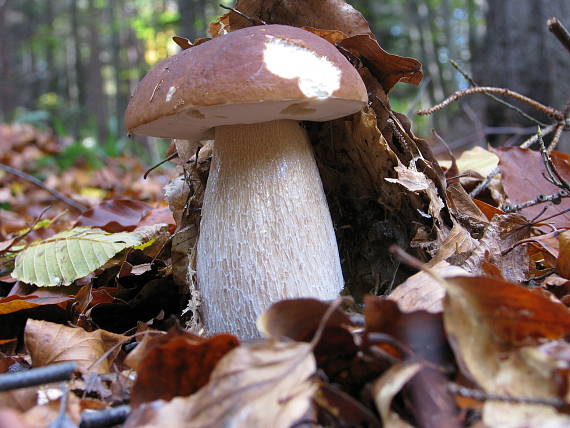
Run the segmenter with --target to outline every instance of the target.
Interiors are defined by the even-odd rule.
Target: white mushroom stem
[[[204,197],[197,256],[197,276],[203,304],[203,316],[206,328],[211,333],[228,331],[244,338],[257,337],[256,318],[273,303],[284,298],[309,297],[333,300],[344,286],[336,241],[331,218],[308,136],[298,121],[282,120],[249,125],[220,126],[216,128],[213,160]]]

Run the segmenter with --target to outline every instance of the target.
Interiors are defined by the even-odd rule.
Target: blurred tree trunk
[[[9,35],[11,34],[7,30],[7,26],[6,13],[8,8],[8,4],[7,0],[0,0],[0,40],[2,41],[0,44],[0,82],[8,82],[10,77],[10,59],[8,49],[11,45]],[[11,91],[12,85],[4,84],[0,84],[0,121],[6,121],[7,117],[10,113],[12,109],[9,100],[11,100]]]
[[[79,132],[85,117],[84,113],[86,105],[85,72],[81,50],[81,36],[79,30],[79,15],[78,2],[75,0],[70,0],[69,7],[70,5],[71,25],[71,35],[73,42],[74,62],[73,66],[74,70],[75,96],[75,102],[78,107],[77,118],[72,124],[72,132],[75,139],[79,139]]]
[[[123,118],[128,100],[129,94],[128,82],[121,77],[121,71],[126,69],[122,58],[121,27],[121,21],[119,17],[120,9],[117,11],[118,4],[114,1],[107,1],[107,12],[110,26],[111,46],[111,57],[115,90],[113,110],[116,124],[115,131],[119,134],[124,134],[124,129]]]
[[[197,37],[194,25],[195,10],[196,4],[196,0],[178,0],[178,8],[180,15],[179,35],[183,37],[193,40]]]
[[[546,21],[549,16],[556,16],[568,26],[570,22],[570,0],[488,0],[487,27],[484,44],[479,50],[478,60],[474,69],[476,81],[482,85],[505,87],[524,94],[541,102],[562,110],[570,97],[570,56],[554,36],[547,30]],[[505,107],[484,98],[483,102],[486,123],[491,126],[528,126],[533,124]],[[562,138],[560,148],[570,149],[570,138],[566,132]],[[525,107],[524,110],[545,122],[549,119]]]
[[[88,22],[89,44],[89,64],[87,76],[88,80],[88,86],[87,99],[88,111],[93,114],[95,118],[99,144],[105,144],[107,140],[108,132],[107,122],[108,118],[107,108],[102,76],[102,62],[100,57],[101,51],[101,40],[98,26],[101,21],[100,11],[96,6],[96,0],[89,0],[88,5],[89,18]]]

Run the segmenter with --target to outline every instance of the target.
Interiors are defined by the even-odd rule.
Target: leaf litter
[[[60,173],[48,171],[45,183],[89,208],[80,215],[47,198],[45,192],[26,183],[15,185],[0,175],[1,197],[11,210],[0,210],[0,352],[0,372],[5,373],[75,360],[80,368],[66,387],[50,385],[1,393],[0,426],[47,426],[54,420],[77,426],[86,412],[104,413],[128,402],[133,406],[124,426],[339,426],[435,427],[484,426],[532,427],[568,425],[570,250],[566,198],[549,204],[546,212],[538,205],[510,215],[501,210],[506,203],[520,203],[555,190],[542,174],[541,152],[516,148],[471,151],[441,168],[426,142],[412,133],[410,119],[391,110],[388,94],[397,82],[418,84],[422,77],[420,62],[383,51],[362,16],[341,0],[299,2],[240,0],[235,7],[254,20],[247,20],[232,11],[210,26],[213,37],[260,21],[304,27],[337,45],[358,69],[370,94],[369,107],[354,116],[322,124],[307,124],[335,224],[348,291],[356,300],[340,307],[308,298],[276,302],[257,321],[261,339],[243,343],[229,334],[206,336],[196,316],[200,303],[193,274],[201,205],[211,159],[211,142],[206,142],[197,153],[182,153],[177,172],[151,174],[150,182],[141,180],[145,169],[133,159],[118,158],[99,170],[75,167]],[[37,158],[59,151],[55,136],[26,125],[0,125],[0,161],[33,174]],[[69,271],[79,253],[70,249],[68,242],[80,237],[102,240],[112,250],[80,270]],[[468,195],[496,163],[498,157],[501,174],[477,200]],[[425,263],[419,272],[403,264],[389,249],[394,243]],[[52,261],[42,272],[23,272],[22,263],[37,260],[39,250]],[[552,151],[553,162],[566,180],[568,156]],[[160,202],[163,186],[173,179],[165,191],[170,209]],[[185,50],[203,41],[179,40]],[[193,332],[179,328],[179,319]],[[49,276],[57,271],[59,282]]]

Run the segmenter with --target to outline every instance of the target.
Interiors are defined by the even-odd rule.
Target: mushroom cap
[[[126,126],[130,133],[166,138],[197,139],[208,137],[208,131],[219,125],[249,124],[284,119],[315,121],[327,121],[358,112],[367,102],[367,91],[357,71],[333,45],[321,37],[299,28],[280,25],[263,25],[238,30],[183,51],[157,64],[138,85],[130,101],[125,116]]]

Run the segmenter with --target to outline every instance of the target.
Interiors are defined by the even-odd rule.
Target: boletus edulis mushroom
[[[306,297],[334,299],[344,286],[333,226],[310,142],[301,121],[327,121],[354,114],[367,103],[367,91],[357,71],[333,45],[319,36],[298,28],[279,25],[263,25],[238,30],[183,51],[155,66],[138,85],[126,111],[126,126],[130,132],[149,136],[194,140],[211,138],[212,130],[215,139],[212,164],[205,192],[197,251],[197,280],[202,299],[202,316],[208,332],[228,331],[245,338],[258,336],[255,320],[271,303],[285,298]]]

